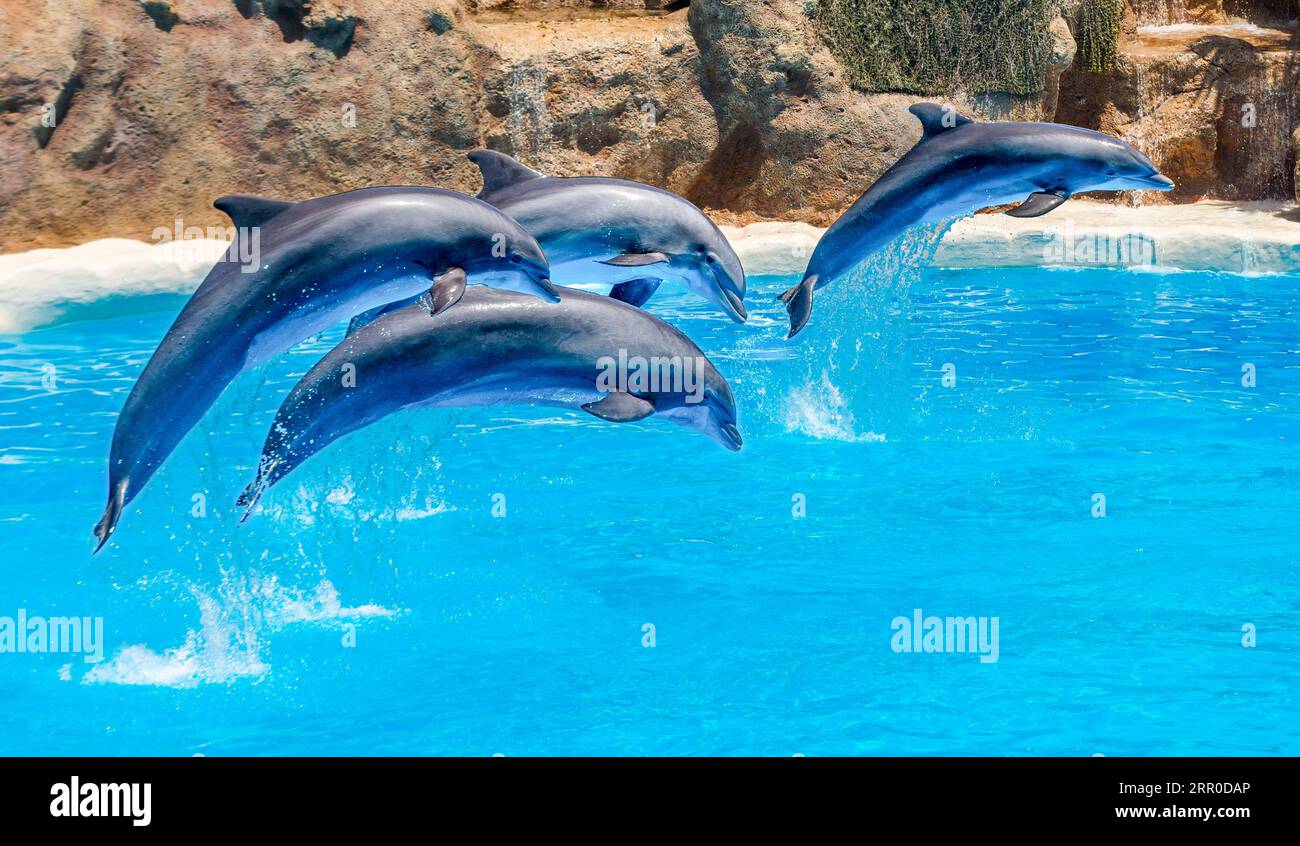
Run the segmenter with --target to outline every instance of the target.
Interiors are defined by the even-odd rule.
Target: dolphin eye
[[[510,260],[515,263],[519,263],[522,262],[522,256],[517,253],[511,253]]]

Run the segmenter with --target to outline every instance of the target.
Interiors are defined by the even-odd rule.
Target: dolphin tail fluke
[[[241,525],[248,520],[265,491],[273,481],[272,473],[279,463],[278,459],[268,460],[264,457],[259,463],[257,474],[254,480],[247,485],[236,501],[236,505],[246,508],[240,520]]]
[[[818,278],[817,274],[812,274],[807,276],[798,284],[780,295],[779,299],[785,303],[791,324],[787,339],[791,339],[805,327],[811,317],[814,291]]]
[[[267,486],[260,472],[258,476],[253,482],[249,483],[237,499],[236,504],[246,509],[240,519],[240,524],[246,522],[252,514]]]
[[[244,507],[245,509],[239,521],[241,525],[247,521],[251,516],[257,504],[260,500],[264,487],[259,487],[255,481],[248,485],[238,498],[237,505]]]
[[[236,505],[242,507],[248,507],[255,503],[256,499],[260,497],[260,491],[258,488],[258,479],[247,484],[243,491],[239,495],[236,500]]]
[[[98,542],[92,554],[98,553],[106,544],[109,538],[113,533],[120,518],[126,502],[126,494],[130,479],[123,479],[110,489],[107,505],[100,519],[93,530]]]

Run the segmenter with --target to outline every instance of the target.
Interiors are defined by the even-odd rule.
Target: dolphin
[[[296,203],[241,196],[222,197],[213,204],[231,217],[239,234],[224,259],[216,264],[177,317],[134,386],[117,421],[110,452],[108,503],[95,530],[100,550],[113,533],[123,511],[185,435],[235,377],[339,321],[392,300],[423,292],[424,320],[456,303],[469,283],[513,288],[533,294],[538,302],[559,300],[548,279],[548,263],[537,241],[519,225],[491,205],[452,191],[412,187],[370,188]],[[238,260],[253,244],[260,255],[255,266]]]
[[[1051,123],[1015,122],[978,123],[948,107],[922,102],[908,109],[922,122],[923,138],[831,225],[818,242],[801,282],[781,295],[791,319],[790,339],[803,329],[811,316],[813,293],[844,275],[908,227],[938,221],[988,207],[1020,202],[1008,215],[1034,218],[1051,211],[1077,192],[1100,190],[1169,190],[1174,186],[1143,154],[1126,142],[1093,130]]]
[[[611,296],[638,306],[644,303],[664,279],[676,281],[718,307],[736,322],[745,322],[745,274],[739,258],[715,224],[696,206],[672,192],[633,181],[601,177],[549,177],[500,152],[480,149],[467,154],[482,172],[483,188],[478,197],[507,213],[538,239],[551,262],[552,278],[561,285],[589,282],[615,283]]]
[[[618,300],[578,290],[561,289],[559,305],[505,291],[477,288],[466,293],[457,307],[431,318],[416,305],[393,311],[348,335],[298,382],[280,407],[265,442],[256,478],[237,500],[250,513],[264,491],[335,440],[406,408],[523,404],[579,408],[610,422],[632,422],[654,415],[702,432],[733,452],[742,446],[733,394],[726,380],[688,337],[657,317]]]

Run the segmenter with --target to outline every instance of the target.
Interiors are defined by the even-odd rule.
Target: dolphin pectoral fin
[[[812,311],[813,295],[818,278],[815,273],[806,277],[798,284],[780,295],[779,299],[785,303],[791,324],[787,339],[791,339],[805,327],[811,316]]]
[[[602,261],[599,263],[621,267],[636,267],[669,262],[669,257],[661,252],[647,252],[643,253],[625,253],[610,259]]]
[[[609,297],[639,308],[651,298],[661,284],[662,280],[655,278],[645,278],[621,282],[613,286],[609,293]]]
[[[100,519],[93,530],[98,542],[92,554],[96,554],[103,548],[114,531],[119,520],[126,501],[126,495],[129,485],[129,479],[122,479],[110,492],[106,507]]]
[[[260,226],[296,204],[292,202],[246,195],[227,195],[214,201],[213,206],[228,215],[235,226],[240,229],[247,229]]]
[[[1069,195],[1063,192],[1037,192],[1030,195],[1025,201],[1015,208],[1005,212],[1010,216],[1020,218],[1032,218],[1045,215],[1069,199]]]
[[[484,186],[477,196],[481,199],[488,195],[514,185],[544,177],[542,173],[526,166],[506,154],[486,149],[477,149],[468,154],[469,160],[479,167]]]
[[[467,279],[464,269],[455,267],[434,278],[434,283],[428,292],[420,297],[418,301],[421,306],[426,309],[431,316],[435,316],[458,302],[465,292]]]
[[[600,400],[584,404],[580,408],[596,417],[611,422],[633,422],[646,418],[655,412],[655,406],[649,401],[625,392],[611,392]]]

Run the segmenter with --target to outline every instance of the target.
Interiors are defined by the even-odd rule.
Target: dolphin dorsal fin
[[[214,207],[226,213],[237,228],[242,229],[258,227],[295,205],[293,202],[277,200],[247,195],[227,195],[214,201]]]
[[[478,149],[468,153],[468,158],[479,167],[483,181],[483,188],[477,196],[481,198],[514,185],[544,177],[542,173],[526,166],[510,156],[493,150]]]
[[[923,141],[962,125],[974,123],[973,119],[960,114],[954,107],[930,103],[919,103],[911,106],[908,110],[919,119],[923,128]]]

